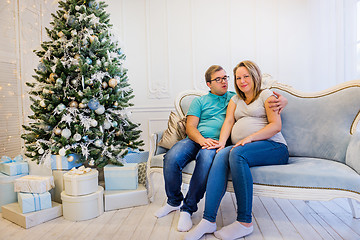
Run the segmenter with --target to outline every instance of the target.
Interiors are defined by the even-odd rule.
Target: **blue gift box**
[[[22,213],[27,213],[41,210],[45,209],[50,208],[52,207],[51,198],[51,194],[48,192],[47,192],[39,194],[35,193],[18,193],[18,202]]]
[[[23,157],[20,155],[12,159],[10,157],[4,156],[1,158],[0,165],[0,172],[1,172],[7,175],[12,176],[23,174],[27,174],[29,171],[28,163],[23,161]]]
[[[127,155],[123,158],[124,162],[129,163],[136,163],[147,162],[149,154],[149,152],[148,151],[144,152],[136,151],[129,150]]]
[[[1,206],[11,203],[17,202],[17,194],[14,190],[14,180],[23,176],[27,175],[28,174],[24,174],[13,176],[9,176],[2,173],[0,173],[0,213],[1,211]]]
[[[52,155],[51,156],[51,169],[60,170],[69,170],[73,168],[74,167],[78,167],[82,165],[82,163],[80,162],[75,162],[80,159],[80,155],[76,154],[69,154],[68,156]]]
[[[104,168],[105,190],[133,190],[137,189],[138,185],[138,164],[136,163],[125,163],[124,166],[108,165],[107,164]]]

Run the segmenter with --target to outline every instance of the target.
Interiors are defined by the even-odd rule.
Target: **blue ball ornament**
[[[98,100],[93,98],[94,99],[92,99],[88,102],[88,106],[91,110],[95,110],[99,108],[100,104]]]
[[[89,137],[87,136],[83,136],[82,138],[85,142],[89,141]]]
[[[44,72],[46,71],[46,65],[45,67],[44,63],[41,62],[37,67],[38,70]]]
[[[89,66],[90,65],[92,64],[92,60],[88,57],[86,58],[86,62]]]
[[[119,124],[115,121],[112,122],[113,127],[117,127],[118,125]]]
[[[70,15],[67,21],[67,22],[71,27],[75,22],[75,17],[72,15]]]
[[[62,112],[65,108],[66,110],[66,106],[65,105],[61,103],[62,104],[60,104],[55,108],[60,112]]]

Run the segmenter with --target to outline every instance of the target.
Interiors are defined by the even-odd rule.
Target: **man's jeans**
[[[237,202],[237,221],[242,222],[251,223],[251,217],[253,193],[253,181],[250,169],[250,167],[257,166],[287,164],[289,156],[288,150],[286,145],[272,141],[266,140],[249,143],[232,149],[233,146],[226,147],[217,153],[210,171],[207,184],[205,206],[204,214],[203,218],[211,222],[215,222],[218,209],[223,196],[225,194],[227,186],[229,169],[231,172],[232,180]]]
[[[168,198],[167,203],[172,206],[179,206],[183,200],[181,211],[185,211],[191,214],[197,211],[197,203],[201,200],[205,193],[208,174],[214,157],[216,153],[215,149],[210,150],[204,149],[197,143],[187,138],[186,138],[176,143],[165,155],[164,160],[164,168],[163,168],[165,184],[165,190]],[[181,191],[182,177],[182,170],[190,161],[196,159],[196,164],[185,199]]]

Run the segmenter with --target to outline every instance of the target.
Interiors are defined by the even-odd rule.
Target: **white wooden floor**
[[[149,205],[107,212],[99,217],[91,220],[79,222],[70,222],[61,217],[26,230],[0,217],[0,239],[10,240],[15,239],[35,240],[40,239],[48,240],[57,239],[84,239],[88,240],[117,239],[126,239],[143,240],[152,239],[156,240],[171,239],[182,239],[184,233],[180,233],[176,231],[179,216],[179,212],[174,212],[160,219],[155,218],[153,213],[166,202],[163,180],[161,174],[154,174],[156,191],[154,202]],[[272,239],[276,240],[281,239],[289,240],[298,239],[347,239],[360,239],[360,219],[353,219],[346,199],[338,199],[327,202],[319,202],[311,201],[307,203],[299,200],[289,200],[260,197],[254,197],[253,206],[253,213],[254,231],[246,240]],[[234,194],[227,193],[222,201],[217,220],[218,228],[231,223],[236,219]],[[193,215],[193,221],[196,225],[201,219],[205,201],[201,201],[198,212]],[[211,233],[201,239],[216,239]]]

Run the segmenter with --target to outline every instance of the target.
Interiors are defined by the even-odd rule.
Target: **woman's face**
[[[254,90],[254,82],[251,76],[246,68],[242,66],[237,69],[235,73],[236,81],[236,83],[238,87],[245,95],[252,94]]]

